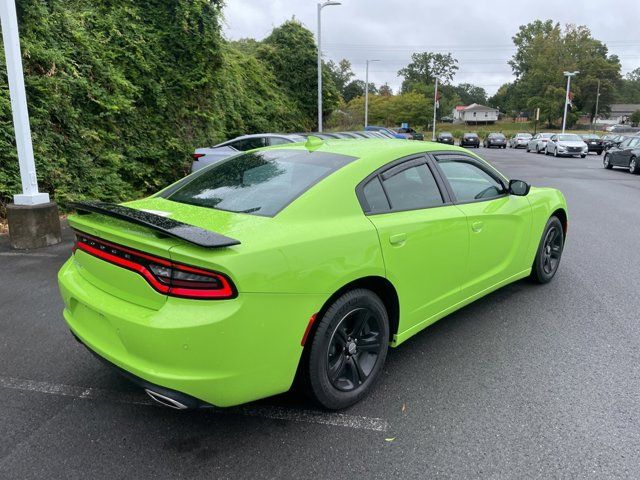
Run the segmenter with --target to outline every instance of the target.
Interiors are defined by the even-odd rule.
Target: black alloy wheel
[[[556,216],[552,216],[548,221],[541,239],[539,247],[532,267],[531,278],[538,283],[549,283],[555,275],[559,266],[564,246],[564,230],[561,222]]]
[[[334,331],[329,344],[327,363],[327,374],[332,385],[340,391],[353,391],[365,382],[372,372],[382,348],[379,340],[381,327],[378,319],[373,311],[365,307],[351,310],[340,322]]]
[[[318,321],[316,330],[306,347],[308,351],[303,357],[303,382],[310,397],[318,404],[327,409],[343,409],[359,401],[370,389],[379,375],[386,358],[389,340],[389,321],[385,305],[375,293],[367,289],[360,288],[347,292],[334,301]]]

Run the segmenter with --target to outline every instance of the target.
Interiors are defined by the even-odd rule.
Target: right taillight
[[[77,232],[74,252],[79,250],[118,266],[139,273],[156,291],[170,296],[195,299],[229,299],[237,296],[236,290],[230,279],[222,273],[198,268],[174,262],[170,260],[128,248],[87,235],[81,232]]]
[[[200,153],[193,153],[192,156],[193,160],[198,161],[199,159],[200,158],[204,156],[206,154]]]

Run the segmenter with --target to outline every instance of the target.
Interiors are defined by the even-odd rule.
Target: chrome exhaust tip
[[[172,398],[149,389],[144,388],[147,395],[156,402],[162,405],[173,409],[180,410],[185,410],[189,408],[188,406]]]

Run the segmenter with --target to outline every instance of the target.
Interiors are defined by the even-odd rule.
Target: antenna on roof
[[[313,135],[309,135],[305,143],[305,147],[309,150],[314,150],[318,148],[324,144],[324,140],[321,138]]]

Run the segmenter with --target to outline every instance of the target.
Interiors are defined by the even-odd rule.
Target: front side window
[[[470,202],[493,198],[505,194],[503,185],[496,179],[481,168],[468,160],[443,157],[438,157],[438,163],[444,175],[450,184],[458,202]]]
[[[324,152],[295,149],[275,149],[242,154],[203,169],[164,192],[162,196],[172,201],[203,207],[234,212],[248,213],[265,216],[273,216],[292,202],[308,189],[326,177],[354,160],[355,157]]]

